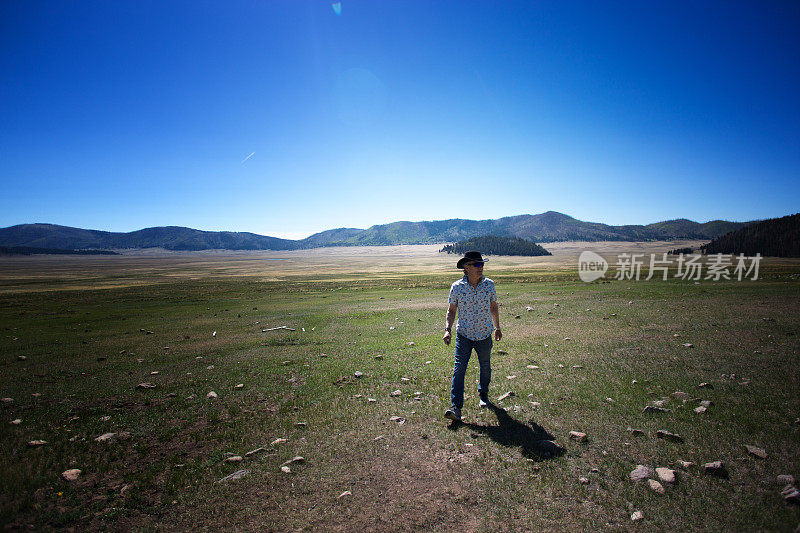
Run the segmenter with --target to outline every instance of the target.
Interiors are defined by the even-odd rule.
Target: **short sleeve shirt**
[[[469,282],[466,275],[460,280],[454,282],[451,286],[449,297],[449,304],[458,306],[458,319],[456,329],[457,333],[475,341],[483,340],[491,335],[494,329],[490,312],[492,302],[497,301],[494,281],[483,276],[475,288]]]

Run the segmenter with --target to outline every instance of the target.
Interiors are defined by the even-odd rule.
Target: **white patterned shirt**
[[[490,313],[491,303],[497,301],[494,281],[483,276],[475,288],[470,284],[466,275],[461,279],[455,282],[451,286],[449,297],[449,304],[458,306],[458,319],[456,329],[457,333],[475,341],[483,340],[491,335],[494,329]]]

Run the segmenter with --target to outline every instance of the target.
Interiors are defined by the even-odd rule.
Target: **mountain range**
[[[570,240],[593,241],[607,240],[622,241],[670,240],[677,239],[712,239],[749,224],[717,220],[701,224],[684,218],[645,225],[631,225],[615,226],[592,222],[584,222],[553,210],[536,215],[522,215],[485,220],[456,219],[414,222],[404,221],[372,226],[367,229],[343,228],[324,231],[300,240],[281,239],[247,232],[204,231],[178,226],[156,227],[124,233],[84,229],[43,223],[17,225],[0,229],[0,246],[13,247],[23,246],[56,249],[128,249],[161,248],[177,251],[194,251],[212,249],[243,250],[288,250],[335,246],[349,246],[450,243],[478,236],[490,235],[518,237],[538,243]]]

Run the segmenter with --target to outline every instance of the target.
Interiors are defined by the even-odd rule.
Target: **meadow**
[[[548,247],[555,255],[541,258],[492,257],[484,272],[497,283],[504,337],[493,346],[492,408],[477,407],[477,361],[470,362],[463,425],[445,420],[454,355],[441,341],[449,285],[459,277],[454,256],[437,253],[437,246],[346,248],[264,253],[128,254],[120,256],[0,258],[0,411],[0,521],[6,529],[163,530],[519,531],[548,530],[794,531],[800,521],[800,506],[785,503],[778,475],[800,476],[800,367],[800,261],[765,259],[757,281],[617,280],[579,281],[576,267],[579,250],[661,252],[688,244],[671,243],[559,243]],[[674,469],[676,482],[660,481],[661,491],[629,476],[638,465]],[[702,465],[718,460],[725,466],[723,475],[708,473]],[[63,473],[81,470],[71,482]]]

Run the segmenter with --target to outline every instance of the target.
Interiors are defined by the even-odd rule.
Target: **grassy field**
[[[469,366],[464,424],[454,425],[441,416],[448,405],[453,354],[441,341],[448,286],[458,277],[453,258],[428,247],[366,248],[260,254],[173,254],[95,258],[0,258],[0,411],[0,521],[7,528],[297,530],[678,530],[793,531],[800,522],[800,507],[784,504],[778,474],[800,475],[800,366],[800,261],[764,261],[758,281],[578,281],[575,258],[580,245],[563,244],[548,258],[492,258],[485,274],[497,281],[504,335],[492,355],[494,408],[481,410],[476,403],[477,360]],[[660,494],[629,476],[639,464],[677,470],[677,481]],[[727,478],[705,474],[700,464],[722,460]],[[681,435],[682,443],[656,437],[659,429]],[[748,454],[745,444],[765,449],[766,459]],[[61,478],[68,469],[82,470],[75,482]],[[586,443],[569,439],[570,430],[586,433]],[[666,412],[643,412],[661,399]],[[219,481],[240,469],[248,472],[240,479]],[[701,399],[713,402],[704,413],[695,413]],[[616,242],[603,250],[617,252],[627,246]],[[686,403],[672,396],[677,390],[689,394]],[[627,245],[647,251],[654,245]],[[633,523],[635,510],[645,517]],[[679,461],[696,464],[683,470]]]

